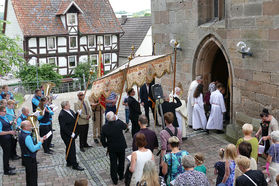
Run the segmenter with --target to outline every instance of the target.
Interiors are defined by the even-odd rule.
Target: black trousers
[[[52,135],[53,133],[53,124],[51,120],[50,130],[52,131]],[[52,136],[51,135],[50,143],[51,145],[52,140]]]
[[[78,166],[78,165],[76,157],[75,139],[73,139],[72,142],[69,152],[67,160],[66,160],[68,165],[74,166],[72,167]],[[63,140],[66,146],[66,150],[65,153],[66,155],[67,151],[70,141],[71,138],[70,137],[62,136],[62,140]]]
[[[131,119],[130,118],[132,125],[132,131],[131,132],[133,138],[134,136],[140,129],[140,125],[139,127],[138,120],[139,116],[135,116],[137,117],[130,117]]]
[[[3,151],[3,165],[4,173],[8,172],[9,170],[9,161],[11,150],[11,140],[12,136],[10,135],[5,135],[0,138],[1,143],[1,147]]]
[[[124,176],[124,172],[125,154],[125,150],[123,150],[119,152],[109,152],[110,162],[110,174],[113,181],[116,182],[119,180],[117,179],[122,179]]]
[[[155,122],[155,116],[154,118],[155,114],[155,108],[152,108],[152,103],[153,102],[149,101],[146,103],[148,104],[144,103],[145,116],[147,117],[148,121],[148,125],[150,125],[149,111],[149,107],[152,111],[154,120]],[[160,125],[158,123],[158,119],[156,114],[156,125]]]
[[[51,125],[40,125],[39,128],[40,137],[42,137],[48,133],[50,130],[51,132]],[[47,139],[46,139],[42,145],[45,153],[50,151],[49,150],[49,149],[52,138],[53,135],[52,135]]]
[[[85,124],[87,125],[79,125],[79,134],[80,148],[84,148],[84,147],[88,146],[87,140],[88,136],[88,132],[89,124]]]
[[[13,137],[11,139],[11,150],[10,157],[12,158],[16,156],[17,154],[16,150],[17,142],[18,140]]]
[[[37,163],[36,158],[26,157],[22,157],[25,167],[26,177],[26,185],[29,186],[37,186],[38,184],[37,182],[38,178]]]

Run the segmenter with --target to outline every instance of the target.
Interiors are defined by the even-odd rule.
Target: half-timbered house
[[[100,49],[102,52],[102,57],[105,71],[109,71],[118,66],[119,56],[119,38],[123,31],[118,21],[108,0],[19,0],[6,0],[5,9],[7,10],[5,19],[11,23],[5,25],[5,34],[11,37],[19,37],[19,44],[25,51],[24,56],[27,62],[34,65],[40,65],[48,63],[57,65],[57,71],[62,75],[69,75],[74,73],[75,67],[82,63],[90,63],[92,67],[97,67],[99,58],[98,55]]]

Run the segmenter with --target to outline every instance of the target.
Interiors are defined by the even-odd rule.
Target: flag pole
[[[80,108],[82,108],[84,101],[87,91],[88,87],[90,83],[91,78],[93,74],[93,72],[94,71],[90,70],[90,73],[86,88],[84,93],[84,97],[82,101],[81,100]],[[70,146],[71,148],[73,138],[70,139],[69,147],[68,145],[65,159],[67,160],[69,154]],[[75,132],[79,118],[80,114],[78,111],[77,115],[73,131],[72,133],[76,133]]]

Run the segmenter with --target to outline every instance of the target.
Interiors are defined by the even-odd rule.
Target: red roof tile
[[[64,27],[58,14],[65,11],[70,4],[71,4],[72,0],[12,0],[12,2],[18,21],[23,32],[25,36],[37,36],[56,35],[67,34],[67,31]],[[73,0],[77,5],[83,12],[78,14],[79,30],[81,34],[113,33],[119,33],[123,31],[116,17],[108,0]]]

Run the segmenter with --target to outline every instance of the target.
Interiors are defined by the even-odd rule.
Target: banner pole
[[[84,101],[87,91],[91,78],[92,74],[93,76],[93,71],[90,71],[90,74],[87,84],[84,94],[84,98],[81,103],[80,108],[82,108]],[[65,159],[67,160],[69,154],[70,146],[71,148],[73,138],[70,139],[69,147],[68,145]],[[75,132],[77,126],[78,120],[80,115],[79,112],[78,112],[75,123],[74,128],[72,133],[76,133]]]

